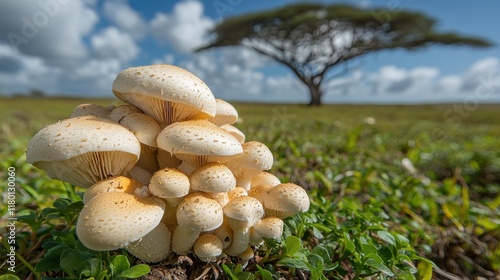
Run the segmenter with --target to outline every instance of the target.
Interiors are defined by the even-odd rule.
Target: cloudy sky
[[[49,95],[65,95],[95,97],[112,97],[111,84],[118,72],[128,67],[156,63],[172,63],[192,71],[206,82],[217,97],[232,101],[306,102],[308,98],[307,90],[296,80],[288,69],[245,49],[234,47],[193,53],[192,50],[208,42],[207,31],[225,17],[277,7],[292,2],[284,0],[271,1],[229,0],[184,0],[178,1],[156,0],[143,1],[121,0],[1,0],[0,5],[0,94],[6,95],[38,89]],[[348,73],[334,80],[325,97],[325,102],[342,103],[413,103],[478,101],[483,102],[500,102],[500,38],[498,12],[500,8],[500,1],[494,0],[471,1],[464,0],[421,1],[403,0],[359,0],[350,2],[370,9],[376,7],[386,9],[385,17],[404,9],[419,10],[439,20],[439,31],[454,31],[488,38],[497,45],[486,49],[475,49],[468,47],[432,47],[416,51],[386,51],[365,56],[350,62]],[[326,3],[335,3],[340,1],[319,1]]]

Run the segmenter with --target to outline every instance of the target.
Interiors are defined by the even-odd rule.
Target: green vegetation
[[[83,247],[76,237],[74,227],[80,209],[82,190],[49,178],[41,171],[25,163],[24,152],[29,139],[41,128],[69,115],[75,106],[89,100],[57,99],[0,99],[0,150],[2,204],[0,210],[3,219],[8,217],[6,185],[9,167],[15,167],[17,220],[16,227],[16,275],[21,279],[48,279],[65,277],[69,279],[126,279],[149,273],[142,279],[156,279],[161,274],[181,279],[209,279],[215,275],[231,279],[354,279],[364,278],[393,279],[470,279],[481,276],[490,280],[500,275],[500,130],[499,105],[480,105],[476,111],[446,114],[454,105],[390,106],[336,105],[313,108],[297,105],[268,105],[234,104],[243,120],[237,126],[253,140],[264,142],[275,155],[275,164],[271,172],[284,181],[294,182],[308,189],[312,201],[310,211],[287,219],[283,239],[279,241],[268,240],[258,251],[258,255],[245,266],[239,260],[227,258],[213,264],[205,264],[189,257],[171,258],[161,264],[143,265],[124,250],[108,253],[91,251]],[[0,249],[1,274],[8,273],[9,264],[4,263],[9,250],[8,232],[3,231]],[[91,100],[100,105],[114,104],[114,100]],[[4,231],[7,220],[2,219],[0,225]],[[18,279],[5,275],[1,279]]]

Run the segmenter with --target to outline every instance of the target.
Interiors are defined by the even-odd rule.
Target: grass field
[[[330,105],[314,108],[297,105],[234,104],[242,119],[236,126],[246,134],[248,140],[255,140],[266,144],[274,154],[275,162],[272,172],[284,182],[295,182],[308,190],[312,204],[309,212],[287,219],[283,240],[273,243],[268,241],[244,270],[235,259],[222,259],[212,267],[196,262],[192,264],[173,259],[162,264],[150,266],[151,273],[142,279],[162,279],[151,276],[163,273],[183,279],[193,279],[209,270],[205,277],[219,273],[230,279],[323,279],[449,279],[500,279],[500,105],[485,105],[464,107],[456,104],[405,106]],[[77,104],[92,102],[102,105],[118,104],[112,100],[51,99],[0,99],[0,161],[3,171],[15,166],[18,189],[16,193],[16,214],[19,219],[16,229],[18,260],[16,271],[20,279],[62,277],[77,279],[83,275],[58,259],[52,263],[46,260],[61,257],[52,246],[68,246],[89,258],[93,256],[101,262],[102,270],[112,271],[113,255],[124,254],[132,265],[137,261],[124,251],[106,255],[80,251],[74,238],[74,228],[77,205],[82,190],[49,178],[41,171],[25,163],[24,152],[29,139],[43,127],[68,116]],[[7,173],[2,171],[0,179],[4,202],[0,209],[3,219],[7,216],[6,192]],[[0,274],[8,271],[4,261],[9,249],[6,230],[2,235],[1,260],[3,264]],[[121,279],[109,273],[106,279]]]

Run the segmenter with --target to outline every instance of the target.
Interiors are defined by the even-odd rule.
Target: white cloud
[[[204,8],[203,3],[193,0],[186,0],[176,4],[170,14],[160,13],[162,12],[157,13],[151,21],[151,25],[153,37],[159,42],[170,46],[176,51],[180,53],[187,53],[208,42],[206,32],[214,26],[214,20],[208,17],[204,16],[203,12]]]
[[[52,64],[66,64],[71,62],[75,59],[86,57],[87,53],[84,41],[84,37],[89,35],[98,21],[98,17],[97,13],[83,2],[79,1],[60,1],[62,4],[57,1],[37,1],[35,5],[29,1],[0,1],[0,11],[2,11],[0,18],[0,34],[5,34],[5,36],[0,36],[0,42],[6,43],[20,50],[19,51],[28,55],[39,57]]]
[[[148,25],[138,12],[131,8],[126,1],[122,0],[107,0],[104,4],[103,8],[106,16],[115,24],[121,29],[131,34],[134,38],[139,39],[143,39],[147,35],[148,29]]]
[[[97,57],[102,59],[111,58],[117,58],[123,61],[127,61],[133,59],[139,54],[140,50],[133,39],[130,34],[122,32],[115,27],[109,27],[102,30],[91,38],[91,45]]]

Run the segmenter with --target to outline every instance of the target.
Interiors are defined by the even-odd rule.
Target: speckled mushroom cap
[[[167,258],[170,251],[171,245],[171,233],[165,224],[159,223],[157,227],[141,238],[125,247],[126,250],[141,260],[145,262],[152,263],[161,261]]]
[[[264,209],[261,203],[256,199],[252,197],[248,196],[241,196],[230,200],[223,208],[224,215],[228,217],[228,222],[231,228],[249,228],[256,222],[263,217],[264,213]]]
[[[143,113],[140,109],[133,105],[129,104],[125,104],[114,108],[108,115],[107,118],[116,122],[118,122],[126,116],[133,113]]]
[[[140,143],[152,147],[157,147],[156,139],[161,130],[160,126],[154,119],[147,115],[142,113],[132,113],[125,116],[121,119],[119,123],[124,127],[131,131],[136,137]]]
[[[108,178],[98,182],[89,187],[85,192],[83,198],[83,202],[86,203],[96,196],[102,193],[107,192],[123,192],[128,193],[133,195],[136,190],[144,185],[142,183],[134,179],[129,178],[124,176],[114,176],[109,178]]]
[[[115,175],[124,175],[134,166],[140,155],[140,143],[129,130],[112,121],[92,116],[85,116],[66,119],[50,125],[42,129],[30,140],[26,154],[27,161],[35,166],[44,170],[52,177],[82,187],[88,187],[94,183]]]
[[[176,66],[165,64],[157,64],[137,67],[131,67],[120,72],[115,79],[113,83],[112,90],[117,97],[125,101],[138,107],[147,114],[153,117],[161,124],[169,124],[180,121],[191,119],[201,119],[215,116],[216,112],[216,101],[211,91],[203,81],[190,72],[182,68]]]
[[[242,144],[244,143],[246,138],[244,133],[240,130],[234,126],[229,124],[224,124],[226,125],[219,126],[223,129],[228,132],[232,135]]]
[[[158,136],[157,140],[158,148],[166,151],[194,166],[198,167],[210,162],[224,162],[229,160],[231,156],[241,154],[243,150],[241,144],[229,133],[220,128],[214,124],[206,120],[193,120],[189,121],[178,122],[165,127]]]
[[[204,234],[199,236],[194,245],[194,252],[197,257],[201,260],[205,262],[212,262],[216,260],[222,253],[223,245],[220,239],[216,236],[212,234]]]
[[[190,176],[191,190],[195,191],[199,191],[211,193],[218,193],[230,191],[236,187],[236,180],[233,175],[230,169],[224,165],[219,163],[210,163],[200,167],[193,172]]]
[[[223,213],[222,208],[218,202],[205,196],[202,193],[196,192],[186,196],[177,208],[176,216],[178,224],[186,227],[194,231],[198,231],[198,232],[214,230],[222,224],[223,220]]]
[[[106,118],[110,112],[114,109],[114,106],[104,107],[96,104],[90,103],[84,103],[86,104],[81,104],[76,107],[75,108],[72,112],[70,116],[70,118],[72,118],[82,116],[94,116],[102,118]]]
[[[278,177],[277,177],[271,173],[264,171],[263,171],[259,173],[259,174],[252,178],[251,183],[251,187],[260,186],[258,185],[272,187],[277,185],[281,183],[281,182]]]
[[[283,183],[285,184],[280,184],[270,189],[264,199],[263,205],[266,212],[266,216],[275,216],[283,219],[287,217],[295,215],[295,214],[308,211],[310,205],[310,201],[306,191],[301,187],[295,184],[291,183]]]
[[[268,170],[272,167],[273,161],[273,155],[267,146],[262,143],[255,141],[251,141],[242,144],[243,153],[230,159],[230,160],[224,164],[229,167],[237,180],[237,185],[248,190],[250,189],[250,183],[252,178],[264,170]]]
[[[219,126],[221,126],[227,124],[234,124],[238,119],[238,113],[236,109],[229,103],[221,99],[216,99],[216,112],[215,116],[209,119],[210,121]]]
[[[149,189],[152,194],[156,196],[161,198],[165,198],[171,206],[175,207],[179,204],[181,200],[173,199],[176,198],[180,199],[189,193],[190,189],[190,182],[189,178],[185,174],[180,171],[176,169],[170,168],[163,168],[154,173],[150,181],[149,185]]]
[[[136,241],[154,229],[161,221],[165,207],[164,202],[160,199],[155,197],[141,198],[128,193],[116,192],[106,192],[96,196],[86,203],[79,216],[76,227],[77,231],[77,235],[82,243],[89,249],[100,251],[114,250],[125,247],[132,242]]]
[[[258,235],[264,238],[268,238],[277,239],[281,238],[283,231],[283,227],[284,223],[283,220],[277,217],[269,216],[271,217],[267,217],[263,218],[255,223],[252,228]]]

